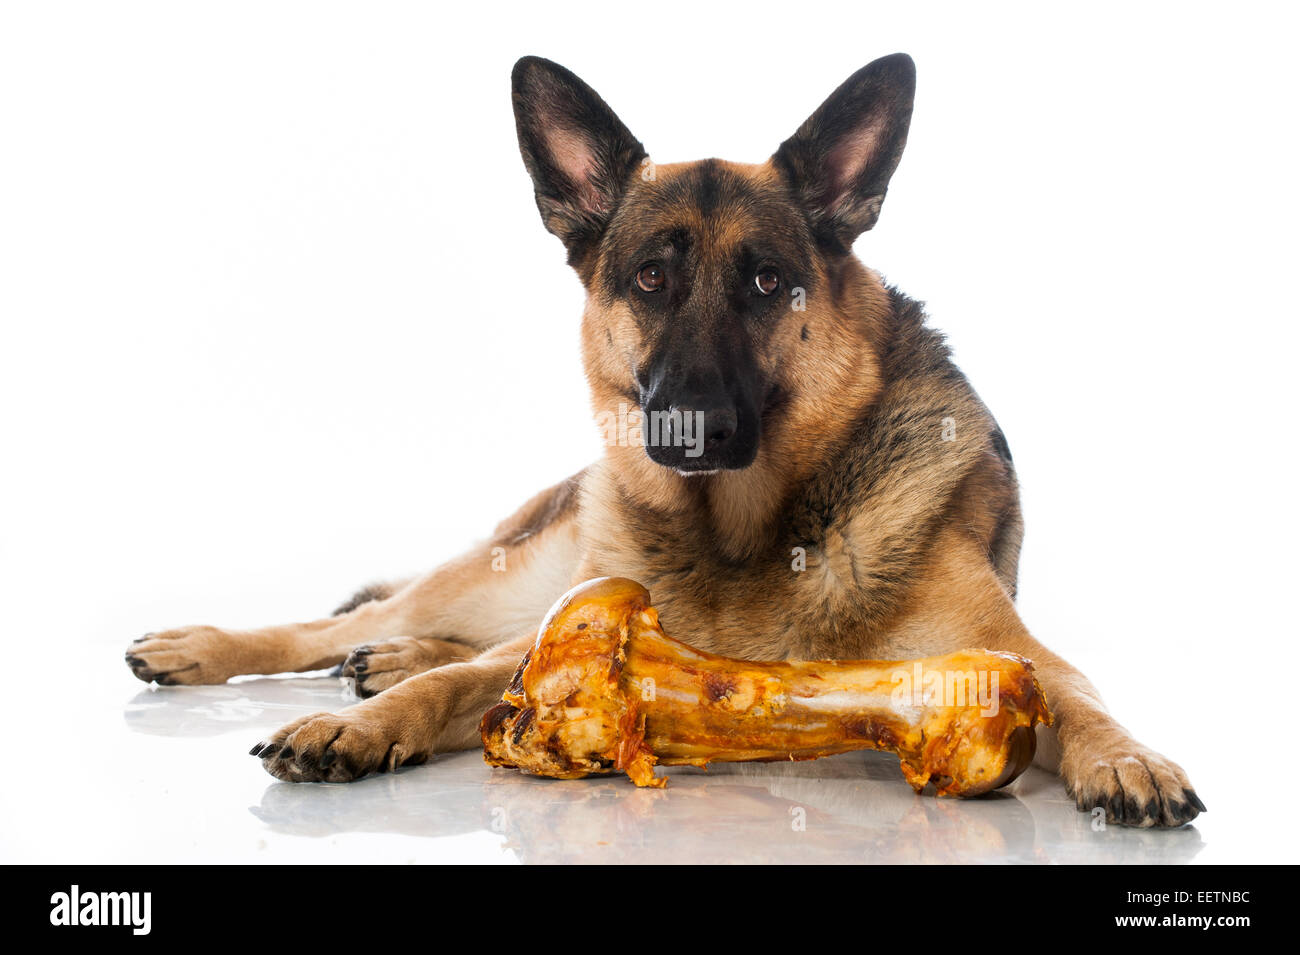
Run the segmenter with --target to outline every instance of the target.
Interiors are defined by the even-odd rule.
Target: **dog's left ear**
[[[846,80],[777,151],[772,160],[799,196],[818,235],[835,247],[849,249],[855,238],[875,224],[891,177],[903,152],[911,116],[915,87],[915,67],[910,56],[900,53],[875,60]]]
[[[546,59],[531,56],[519,59],[512,73],[512,93],[519,143],[524,162],[534,184],[536,201],[546,228],[567,245],[570,264],[577,264],[592,241],[601,234],[635,170],[647,155],[642,145],[594,90],[570,71]]]

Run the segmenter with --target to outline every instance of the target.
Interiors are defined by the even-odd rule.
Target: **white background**
[[[600,91],[659,162],[714,156],[760,162],[851,72],[876,56],[904,49],[916,59],[920,79],[909,145],[876,229],[859,240],[857,253],[927,307],[1008,436],[1021,477],[1027,527],[1020,603],[1030,628],[1092,676],[1123,723],[1188,769],[1207,804],[1202,861],[1271,857],[1296,844],[1284,801],[1296,782],[1289,700],[1295,691],[1296,225],[1296,21],[1286,4],[917,5],[801,2],[770,4],[16,4],[0,7],[0,572],[14,728],[54,774],[6,796],[5,824],[38,806],[61,807],[59,757],[139,690],[120,660],[125,643],[146,630],[197,622],[240,626],[321,615],[362,582],[428,568],[489,528],[530,494],[599,454],[576,349],[581,288],[538,219],[514,139],[508,73],[517,56],[536,52],[566,64]],[[105,753],[82,752],[105,800],[130,770]]]

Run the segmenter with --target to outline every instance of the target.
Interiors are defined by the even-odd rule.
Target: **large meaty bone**
[[[639,786],[664,786],[667,780],[654,774],[655,763],[704,765],[712,761],[804,760],[857,749],[890,750],[898,755],[904,776],[918,793],[930,781],[940,795],[973,796],[1005,785],[1025,770],[1035,754],[1034,724],[1053,722],[1029,662],[1013,653],[972,650],[912,661],[750,662],[706,654],[664,634],[646,589],[626,578],[600,578],[575,586],[553,606],[500,702],[485,714],[480,726],[487,763],[557,779],[623,771]]]

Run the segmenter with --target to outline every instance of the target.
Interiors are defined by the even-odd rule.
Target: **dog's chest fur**
[[[751,659],[871,657],[874,636],[889,619],[926,563],[930,543],[965,479],[987,458],[996,424],[953,364],[939,335],[922,326],[919,308],[913,306],[898,313],[897,345],[887,357],[888,384],[872,407],[843,409],[857,421],[846,447],[787,495],[762,543],[741,558],[728,558],[717,544],[723,531],[701,502],[671,513],[649,511],[630,502],[611,473],[599,473],[583,507],[588,566],[597,572],[633,577],[647,585],[670,634],[707,650]],[[619,533],[600,533],[613,524]]]

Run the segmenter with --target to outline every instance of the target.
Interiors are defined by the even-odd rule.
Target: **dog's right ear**
[[[903,152],[912,113],[916,76],[913,60],[900,52],[873,61],[848,79],[780,146],[773,159],[799,197],[819,238],[846,252],[857,236],[875,224],[891,177]]]
[[[534,184],[536,202],[546,228],[562,240],[568,250],[570,263],[576,265],[607,224],[633,172],[647,155],[642,146],[595,91],[566,68],[543,58],[528,56],[517,61],[512,74],[512,95],[521,154]]]

